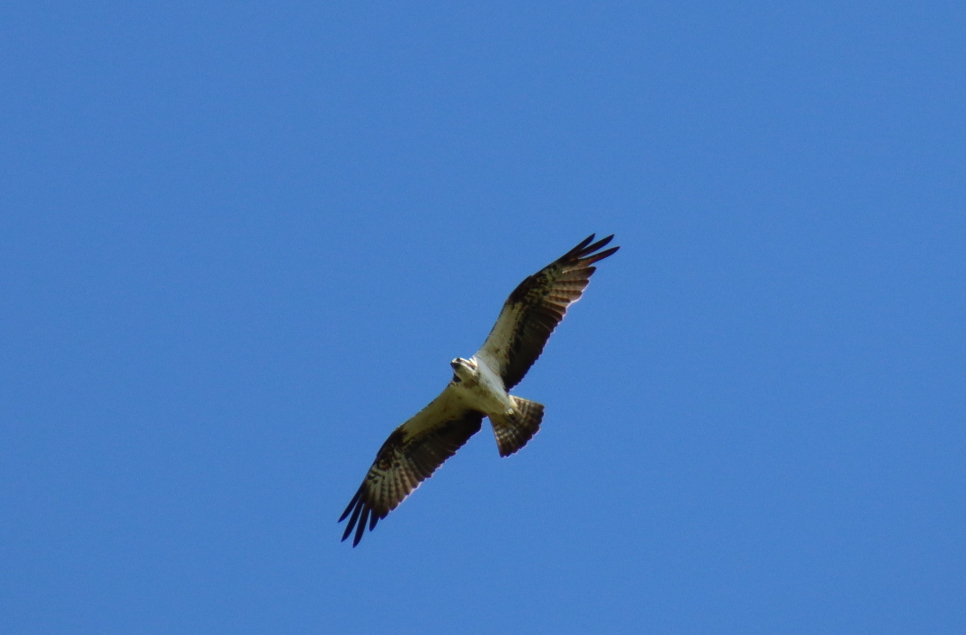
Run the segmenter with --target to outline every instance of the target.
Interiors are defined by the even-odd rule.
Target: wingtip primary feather
[[[365,531],[366,526],[369,520],[369,516],[371,509],[367,506],[363,506],[362,514],[356,527],[356,532],[353,541],[353,547],[358,545]]]
[[[603,251],[596,254],[590,255],[581,261],[589,265],[598,262],[612,255],[620,249],[620,246],[616,246],[609,249]]]
[[[585,246],[580,252],[580,257],[588,256],[604,247],[612,241],[614,237],[614,233],[592,244]]]
[[[582,260],[592,256],[596,252],[611,242],[615,235],[611,234],[593,243],[596,234],[592,233],[558,260],[558,262],[566,262],[576,260]],[[609,250],[607,256],[614,252]]]
[[[594,232],[561,257],[557,260],[561,262],[570,260],[574,258],[579,258],[580,253],[595,239],[595,233]]]
[[[347,524],[346,529],[342,537],[342,541],[346,540],[356,526],[357,521],[359,520],[359,516],[365,506],[363,502],[360,500],[358,495],[353,499],[352,510],[352,514]]]
[[[354,496],[350,502],[347,507],[338,520],[337,523],[340,523],[345,520],[345,519],[356,505],[359,499],[361,494],[361,489]]]

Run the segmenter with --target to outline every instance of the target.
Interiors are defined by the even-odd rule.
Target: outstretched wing
[[[598,251],[612,240],[613,234],[592,244],[593,234],[560,258],[535,274],[528,277],[512,292],[504,305],[495,325],[477,355],[496,363],[500,370],[506,390],[518,384],[542,352],[550,335],[563,318],[569,306],[580,298],[595,270],[593,264],[613,254],[619,247]]]
[[[370,531],[396,507],[474,434],[480,430],[484,413],[463,407],[452,388],[448,386],[433,402],[393,432],[380,449],[362,484],[338,521],[349,519],[342,541],[346,540],[355,528],[353,546],[359,544],[368,522]]]

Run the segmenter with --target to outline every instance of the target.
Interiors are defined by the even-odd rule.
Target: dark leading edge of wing
[[[368,522],[370,531],[446,460],[454,454],[470,437],[481,429],[483,414],[475,411],[463,411],[458,418],[440,422],[420,432],[408,433],[405,424],[394,431],[380,449],[374,462],[359,489],[340,518],[339,523],[350,517],[342,540],[346,540],[355,528],[353,547],[359,544]]]
[[[480,352],[501,363],[503,381],[507,390],[519,383],[542,352],[550,335],[563,318],[569,306],[580,298],[596,268],[592,265],[616,252],[619,247],[599,251],[613,239],[613,234],[595,242],[594,233],[557,260],[538,272],[526,278],[510,295]]]

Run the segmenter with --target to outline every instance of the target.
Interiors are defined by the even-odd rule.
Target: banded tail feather
[[[508,417],[504,416],[489,415],[491,421],[501,457],[506,457],[516,452],[526,445],[539,429],[544,413],[544,406],[534,401],[512,396],[516,413]]]

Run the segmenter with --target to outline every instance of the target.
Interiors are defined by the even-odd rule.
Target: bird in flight
[[[619,246],[600,251],[611,242],[613,234],[595,242],[594,233],[561,257],[520,283],[506,300],[495,324],[480,350],[468,359],[456,358],[450,362],[454,374],[446,388],[425,408],[393,431],[380,449],[362,484],[339,519],[340,523],[348,517],[343,542],[355,531],[353,546],[358,545],[368,524],[370,531],[441,465],[481,429],[482,419],[488,417],[493,428],[500,456],[506,457],[521,449],[538,430],[544,414],[543,404],[511,395],[507,392],[519,383],[542,352],[552,332],[563,318],[569,306],[580,298],[595,270],[593,264],[616,253]]]

